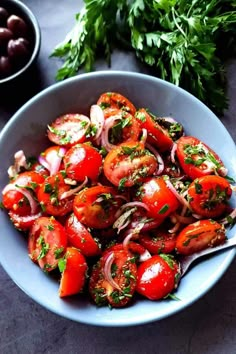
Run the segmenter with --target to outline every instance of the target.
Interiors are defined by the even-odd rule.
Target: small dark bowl
[[[1,79],[0,80],[0,85],[5,84],[9,84],[20,76],[27,71],[36,60],[40,50],[41,40],[41,33],[39,25],[37,20],[35,16],[29,8],[24,4],[20,1],[16,0],[0,0],[0,6],[6,9],[10,15],[15,15],[21,17],[25,22],[28,28],[28,38],[30,45],[30,54],[27,60],[24,64],[20,65],[12,74]]]

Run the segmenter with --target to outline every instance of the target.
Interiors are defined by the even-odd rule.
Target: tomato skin
[[[83,255],[87,257],[91,257],[99,255],[101,252],[98,244],[84,225],[80,223],[76,216],[72,213],[67,220],[65,224],[65,228],[68,239],[68,245],[72,246],[79,249]]]
[[[76,145],[69,149],[65,155],[64,160],[65,168],[67,176],[72,179],[81,182],[83,182],[86,176],[93,181],[97,180],[100,170],[102,166],[102,158],[96,149],[89,145],[85,144]]]
[[[216,246],[221,244],[225,242],[226,238],[224,226],[212,220],[200,220],[196,222],[185,227],[179,234],[176,239],[176,250],[179,254],[188,255],[195,253],[207,248]]]
[[[144,247],[152,254],[156,254],[163,253],[168,254],[174,251],[176,244],[176,237],[174,234],[168,233],[168,231],[164,229],[159,228],[159,229],[154,230],[148,234],[149,233],[144,233],[139,235],[139,241],[143,247]]]
[[[122,180],[124,180],[123,187],[130,187],[137,183],[141,182],[148,176],[152,175],[155,171],[157,167],[157,162],[155,157],[146,152],[142,143],[138,142],[127,142],[119,145],[115,148],[110,151],[105,158],[104,163],[104,173],[107,179],[115,186],[119,186]],[[126,154],[127,149],[134,152],[137,156],[133,157],[132,154]]]
[[[107,258],[111,252],[106,253],[102,256],[98,262],[93,268],[91,276],[89,282],[89,292],[92,298],[97,305],[105,305],[108,303],[113,307],[125,307],[132,298],[135,291],[137,275],[137,268],[136,263],[132,262],[133,256],[128,252],[124,250],[113,250],[114,258],[113,265],[115,265],[115,270],[113,278],[115,282],[120,286],[120,290],[114,288],[106,279],[104,275],[104,266]]]
[[[146,181],[139,189],[140,192],[138,197],[141,202],[145,203],[148,207],[150,211],[147,211],[147,215],[152,218],[164,220],[167,216],[174,212],[179,206],[179,202],[173,193],[168,188],[163,177],[158,177],[156,178],[151,178]]]
[[[140,108],[136,114],[137,118],[141,116],[143,118],[139,119],[140,125],[142,129],[146,129],[148,133],[147,141],[157,147],[160,152],[162,152],[170,150],[173,144],[173,139],[169,136],[168,131],[159,125],[144,108]]]
[[[232,190],[229,183],[225,178],[219,176],[209,175],[208,176],[204,176],[194,180],[190,185],[188,190],[188,194],[190,198],[189,204],[194,212],[206,218],[213,218],[221,216],[227,208],[227,203],[232,194]]]
[[[170,266],[165,259],[164,259],[159,255],[153,255],[153,256],[139,265],[138,270],[137,282],[136,291],[140,294],[151,300],[158,300],[163,298],[173,291],[176,284],[175,280],[176,272],[175,268]]]
[[[177,142],[177,147],[176,154],[181,167],[186,174],[193,180],[206,175],[215,174],[215,170],[209,171],[207,166],[203,161],[200,165],[196,165],[190,160],[196,161],[197,157],[205,158],[203,151],[200,156],[200,154],[188,154],[186,149],[189,147],[194,147],[201,146],[205,149],[209,151],[209,152],[214,158],[216,160],[219,167],[215,166],[217,172],[220,167],[224,167],[223,163],[217,154],[207,145],[200,140],[195,137],[191,136],[182,136]],[[186,160],[190,161],[187,164]]]
[[[31,214],[31,209],[28,201],[20,191],[14,190],[10,190],[3,195],[2,202],[5,208],[20,216],[27,216]],[[45,179],[38,173],[33,171],[27,171],[19,174],[10,184],[15,185],[20,187],[24,187],[33,188],[31,193],[33,196],[38,189],[39,189],[40,185]]]
[[[115,220],[115,214],[119,207],[121,203],[119,199],[114,199],[116,192],[112,187],[102,186],[94,186],[81,191],[75,196],[73,206],[74,213],[80,222],[88,227],[100,229],[107,228],[113,224]],[[101,198],[101,195],[108,195],[108,199],[104,198],[102,202],[96,202],[97,198]]]
[[[53,217],[48,217],[42,216],[37,219],[32,226],[29,231],[28,247],[29,255],[32,261],[38,263],[41,269],[45,271],[51,271],[57,267],[58,263],[58,259],[63,255],[67,245],[67,238],[64,227]]]
[[[121,109],[128,112],[133,115],[135,114],[136,110],[135,106],[124,96],[118,93],[114,92],[105,92],[107,93],[103,93],[99,98],[97,102],[97,105],[101,106],[101,108],[112,108]]]
[[[85,282],[86,277],[86,273],[88,268],[85,258],[77,248],[71,247],[67,247],[65,255],[66,264],[61,276],[59,291],[59,296],[62,298],[68,296],[74,295],[78,293],[83,289]]]
[[[73,197],[67,198],[60,200],[60,196],[65,192],[70,191],[70,186],[64,182],[63,174],[59,173],[52,176],[47,177],[41,185],[37,193],[37,197],[45,213],[49,215],[58,216],[62,216],[67,214],[71,212],[73,208]]]
[[[56,120],[51,123],[47,132],[48,137],[50,141],[57,145],[68,147],[72,146],[79,143],[83,143],[86,139],[86,131],[89,126],[89,118],[81,114],[73,113],[69,113],[71,114],[66,114],[57,118]]]

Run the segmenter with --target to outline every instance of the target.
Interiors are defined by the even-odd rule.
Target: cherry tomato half
[[[170,150],[173,144],[173,141],[169,135],[167,130],[160,126],[157,121],[155,121],[147,111],[143,107],[136,112],[136,113],[135,117],[139,120],[141,128],[143,128],[147,130],[148,134],[147,141],[149,142],[158,148],[158,150],[162,152]]]
[[[47,177],[41,185],[37,193],[38,201],[39,201],[43,211],[50,215],[57,216],[62,216],[67,214],[72,211],[73,207],[73,197],[65,198],[61,199],[64,192],[70,191],[70,186],[65,183],[63,175],[60,173],[52,176]]]
[[[159,177],[155,178],[151,178],[146,181],[142,185],[139,189],[138,196],[139,200],[147,205],[149,210],[146,214],[152,218],[159,219],[163,219],[175,211],[179,207],[179,203],[175,195],[171,192],[167,186],[163,177]]]
[[[37,219],[32,226],[29,233],[28,246],[29,255],[31,260],[39,264],[40,268],[46,271],[51,271],[57,267],[59,258],[63,256],[67,245],[67,238],[64,227],[53,217],[46,217],[42,216]]]
[[[84,181],[85,177],[87,177],[94,181],[97,180],[102,164],[102,158],[96,149],[89,145],[85,144],[80,144],[74,146],[68,150],[64,157],[64,161],[67,177],[80,182]]]
[[[19,174],[10,184],[17,186],[19,190],[10,190],[3,194],[2,202],[5,208],[20,216],[27,216],[31,214],[31,208],[28,199],[21,193],[21,189],[27,189],[33,197],[40,187],[40,185],[44,180],[43,176],[38,173],[34,171],[27,171]]]
[[[96,241],[88,230],[84,225],[80,223],[76,216],[72,213],[67,220],[65,224],[65,228],[68,239],[68,244],[79,249],[84,256],[89,257],[96,256],[100,254],[100,250],[98,242]]]
[[[96,103],[103,109],[110,107],[108,108],[114,108],[121,109],[128,112],[133,115],[135,114],[136,110],[136,109],[134,106],[127,98],[120,94],[115,92],[106,92],[101,95]]]
[[[115,214],[118,209],[120,205],[120,199],[115,199],[116,192],[112,187],[100,186],[95,186],[83,190],[78,193],[75,197],[73,207],[74,212],[76,216],[80,222],[88,227],[100,229],[106,228],[110,226],[114,223],[115,219]]]
[[[179,234],[176,239],[176,249],[178,253],[185,255],[194,254],[192,253],[198,252],[209,247],[217,246],[218,245],[224,243],[226,239],[224,226],[212,220],[200,220],[196,222],[185,227]]]
[[[218,155],[208,146],[204,143],[195,137],[189,136],[182,136],[177,142],[177,147],[176,154],[180,164],[185,173],[193,180],[196,178],[201,177],[205,175],[215,174],[215,171],[219,171],[223,167],[223,163],[220,159]]]
[[[141,182],[148,176],[153,174],[157,167],[157,162],[155,157],[148,151],[144,149],[144,145],[139,142],[127,142],[121,144],[115,148],[111,150],[105,158],[104,163],[104,173],[106,177],[113,185],[121,187],[130,187],[137,183]]]
[[[167,253],[167,254],[173,252],[175,248],[176,244],[176,235],[174,234],[168,233],[167,229],[163,228],[160,227],[159,229],[153,230],[148,233],[146,233],[140,234],[139,238],[139,242],[152,254]]]
[[[63,266],[61,278],[60,283],[59,291],[59,295],[61,298],[64,297],[74,295],[78,293],[83,289],[85,282],[86,274],[88,267],[85,259],[78,249],[71,247],[67,247],[66,252],[63,258],[62,262]]]
[[[176,286],[176,279],[178,275],[178,268],[175,262],[172,257],[165,255],[153,255],[152,257],[145,261],[140,264],[138,268],[138,273],[136,291],[140,294],[146,297],[151,300],[158,300],[164,298],[174,290]]]
[[[53,122],[48,126],[48,130],[47,134],[50,141],[57,145],[68,147],[75,145],[75,144],[84,142],[86,139],[86,132],[89,127],[90,123],[89,118],[81,114],[66,114],[59,117]]]
[[[129,252],[122,250],[114,250],[114,251],[106,253],[98,262],[94,267],[89,281],[89,292],[92,298],[97,305],[105,305],[108,303],[113,307],[122,307],[126,305],[132,299],[135,289],[136,285],[137,273],[137,267],[134,261],[134,257]],[[109,268],[106,266],[106,262],[110,256],[113,256],[112,264]],[[109,277],[112,278],[112,282],[109,281]],[[117,287],[114,286],[114,283],[117,284]]]
[[[210,218],[218,217],[222,215],[226,209],[228,201],[232,193],[232,190],[228,181],[224,178],[219,176],[209,175],[210,176],[205,176],[195,179],[190,185],[188,191],[189,199],[189,203],[193,211],[203,217]]]

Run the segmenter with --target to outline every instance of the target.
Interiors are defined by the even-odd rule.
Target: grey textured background
[[[236,279],[235,274],[236,260],[234,260],[227,272],[212,290],[195,304],[174,316],[164,320],[142,326],[123,328],[108,328],[87,326],[69,321],[51,313],[35,303],[16,286],[0,266],[0,354],[43,353],[73,354],[78,353],[130,353],[134,353],[217,354],[236,353]],[[14,112],[29,98],[44,88],[54,83],[54,78],[56,71],[60,64],[57,60],[48,58],[54,46],[63,39],[65,35],[72,26],[74,21],[74,14],[79,11],[82,5],[82,1],[72,0],[27,0],[22,1],[31,8],[37,17],[42,31],[42,46],[37,65],[32,75],[19,84],[21,90],[17,87],[8,91],[0,92],[0,129]],[[232,59],[228,64],[228,88],[230,100],[230,106],[222,120],[236,142],[236,128],[235,124],[236,114],[236,60]],[[115,51],[112,58],[112,69],[146,72],[136,61],[132,54]],[[101,61],[97,65],[97,70],[107,69],[107,64]]]

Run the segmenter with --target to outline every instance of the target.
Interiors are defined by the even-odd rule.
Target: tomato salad
[[[57,272],[59,283],[59,296],[63,297],[83,293],[98,305],[108,305],[114,307],[123,307],[130,303],[134,297],[140,296],[155,300],[171,297],[178,286],[181,276],[181,268],[177,258],[179,254],[188,255],[203,249],[224,243],[226,239],[226,229],[235,223],[235,210],[228,204],[234,188],[227,174],[227,170],[219,156],[205,143],[195,137],[186,135],[183,126],[172,117],[158,117],[145,108],[137,109],[129,99],[116,92],[107,92],[102,94],[90,109],[89,116],[77,113],[69,113],[56,118],[47,128],[47,135],[51,145],[36,158],[26,157],[23,151],[17,151],[14,164],[8,168],[9,182],[2,191],[2,204],[15,227],[27,234],[29,258],[46,273]]]

